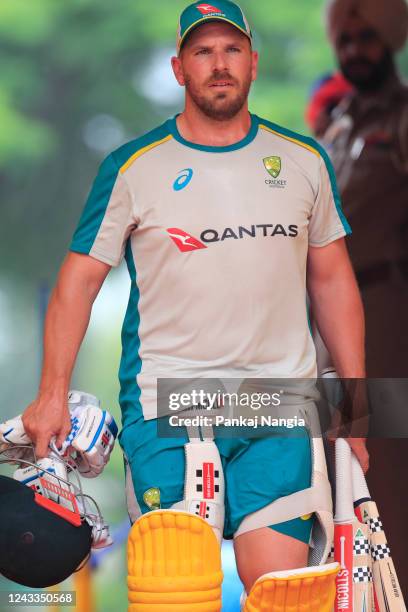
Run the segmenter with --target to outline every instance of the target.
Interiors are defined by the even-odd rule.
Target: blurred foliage
[[[0,175],[2,186],[3,223],[0,232],[1,262],[7,261],[7,274],[26,280],[34,274],[53,280],[64,254],[101,155],[89,149],[83,137],[85,127],[92,118],[101,114],[116,118],[124,128],[123,141],[143,133],[177,110],[175,106],[154,104],[144,96],[135,76],[148,69],[150,60],[160,47],[166,48],[174,46],[177,17],[186,2],[179,0],[156,0],[154,4],[129,0],[72,0],[65,2],[50,0],[0,0]],[[311,82],[332,68],[332,56],[322,25],[322,0],[294,0],[288,4],[243,0],[242,4],[255,33],[255,43],[261,54],[259,79],[254,87],[251,99],[253,111],[299,130],[304,130],[303,113]]]
[[[178,15],[186,4],[185,0],[157,0],[153,3],[130,0],[71,0],[64,2],[53,0],[0,0],[0,173],[2,222],[0,226],[0,386],[3,392],[0,417],[16,415],[35,396],[41,361],[41,284],[52,286],[58,269],[65,254],[98,165],[104,154],[103,147],[91,146],[87,134],[99,122],[106,122],[116,146],[147,131],[181,109],[173,98],[159,102],[148,97],[142,83],[149,79],[154,58],[174,47]],[[323,28],[323,0],[297,0],[275,3],[264,0],[240,0],[254,31],[255,46],[260,52],[259,78],[251,93],[251,111],[298,131],[306,131],[303,116],[310,89],[314,81],[334,68],[334,59]],[[120,326],[127,299],[127,285],[122,271],[114,271],[103,289],[94,310],[108,304],[92,322],[79,356],[73,384],[100,397],[104,406],[119,419],[117,369],[120,356]],[[124,552],[123,546],[96,575],[98,611],[125,609]],[[122,457],[118,446],[101,481],[105,492],[97,492],[109,522],[118,523],[126,518],[124,501]],[[408,50],[398,58],[404,74],[408,74],[408,55]],[[112,293],[114,297],[114,316],[112,312]]]

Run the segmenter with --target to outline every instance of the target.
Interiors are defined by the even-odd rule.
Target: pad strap
[[[235,537],[252,530],[292,520],[301,516],[318,512],[332,512],[331,493],[331,488],[328,480],[320,475],[315,479],[320,481],[310,488],[303,490],[297,492],[279,499],[275,501],[256,512],[248,516],[241,522],[240,526],[234,536]]]

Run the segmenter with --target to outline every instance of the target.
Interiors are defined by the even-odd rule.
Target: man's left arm
[[[333,360],[333,364],[340,378],[345,379],[365,379],[365,334],[364,311],[357,283],[346,247],[344,238],[335,241],[323,247],[308,247],[307,282],[309,297],[313,314],[324,342]],[[349,438],[349,442],[358,458],[364,470],[368,470],[368,456],[364,438]]]
[[[331,356],[338,374],[342,378],[365,378],[365,362],[364,339],[365,330],[364,319],[364,311],[357,283],[347,250],[344,239],[339,239],[321,248],[309,246],[308,255],[307,280],[308,291],[314,317],[317,323],[320,333]]]

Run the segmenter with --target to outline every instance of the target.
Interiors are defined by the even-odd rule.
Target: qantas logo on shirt
[[[213,13],[222,13],[222,11],[218,8],[208,4],[201,4],[196,7],[203,15],[207,15]]]
[[[183,252],[188,252],[197,250],[206,249],[207,247],[197,239],[193,237],[189,234],[182,230],[177,228],[168,228],[167,231],[170,237],[182,253]]]
[[[299,233],[299,229],[297,225],[293,224],[288,225],[278,224],[258,224],[245,227],[241,226],[234,228],[228,227],[219,231],[215,229],[207,229],[201,232],[199,240],[179,228],[174,228],[166,229],[169,235],[181,252],[188,252],[207,248],[206,243],[222,242],[228,239],[232,239],[236,240],[261,237],[266,238],[279,236],[289,238],[296,238]]]

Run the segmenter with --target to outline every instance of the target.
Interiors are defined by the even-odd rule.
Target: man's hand
[[[22,416],[23,425],[25,430],[35,447],[37,458],[44,458],[48,456],[50,440],[54,437],[56,438],[56,447],[61,447],[66,437],[69,433],[71,429],[71,422],[67,399],[67,391],[62,394],[51,394],[39,395],[37,399],[30,404]]]

